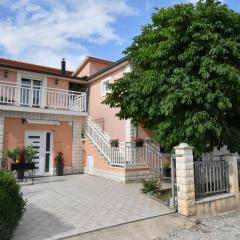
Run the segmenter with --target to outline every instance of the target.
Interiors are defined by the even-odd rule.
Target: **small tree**
[[[140,35],[135,37],[132,44],[125,51],[133,68],[132,72],[126,74],[119,80],[110,85],[112,92],[108,94],[104,102],[112,107],[120,107],[120,112],[116,115],[121,119],[132,119],[134,124],[144,123],[147,128],[153,130],[154,137],[167,152],[176,145],[185,141],[191,144],[200,152],[210,151],[215,147],[227,146],[231,152],[240,151],[240,26],[240,14],[230,9],[226,5],[214,0],[199,1],[196,5],[190,4],[178,4],[173,7],[157,9],[152,16],[152,23],[143,27]]]

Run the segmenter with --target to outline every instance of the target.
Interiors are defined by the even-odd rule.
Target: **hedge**
[[[16,183],[15,179],[10,175],[7,172],[0,170],[0,239],[3,240],[8,240],[12,238],[14,230],[15,230],[24,213],[25,209],[25,205],[26,203],[22,196],[22,194],[20,190],[20,186]]]

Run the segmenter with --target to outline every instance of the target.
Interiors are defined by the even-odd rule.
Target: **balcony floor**
[[[0,110],[7,111],[25,112],[37,113],[54,114],[66,115],[79,116],[87,116],[88,114],[87,112],[73,111],[64,110],[58,109],[46,108],[32,107],[18,106],[7,104],[1,104],[0,102]]]

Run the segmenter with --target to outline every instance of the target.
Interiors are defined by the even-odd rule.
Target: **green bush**
[[[11,239],[12,235],[24,213],[25,209],[25,205],[26,203],[24,200],[20,191],[20,187],[16,182],[14,178],[6,172],[1,170],[0,171],[0,239],[3,240],[7,240]]]
[[[160,190],[160,183],[156,180],[144,180],[143,183],[143,192],[145,193],[149,193],[153,194]]]

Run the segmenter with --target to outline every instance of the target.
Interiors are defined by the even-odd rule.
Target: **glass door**
[[[52,133],[47,131],[43,131],[27,130],[25,134],[25,146],[32,146],[37,152],[36,156],[34,158],[35,165],[36,169],[35,174],[38,175],[47,175],[52,173],[52,163],[51,159],[52,153]]]
[[[21,81],[21,105],[25,106],[36,107],[40,107],[41,103],[42,91],[41,92],[42,81],[40,80],[31,79],[27,78],[22,78]]]

